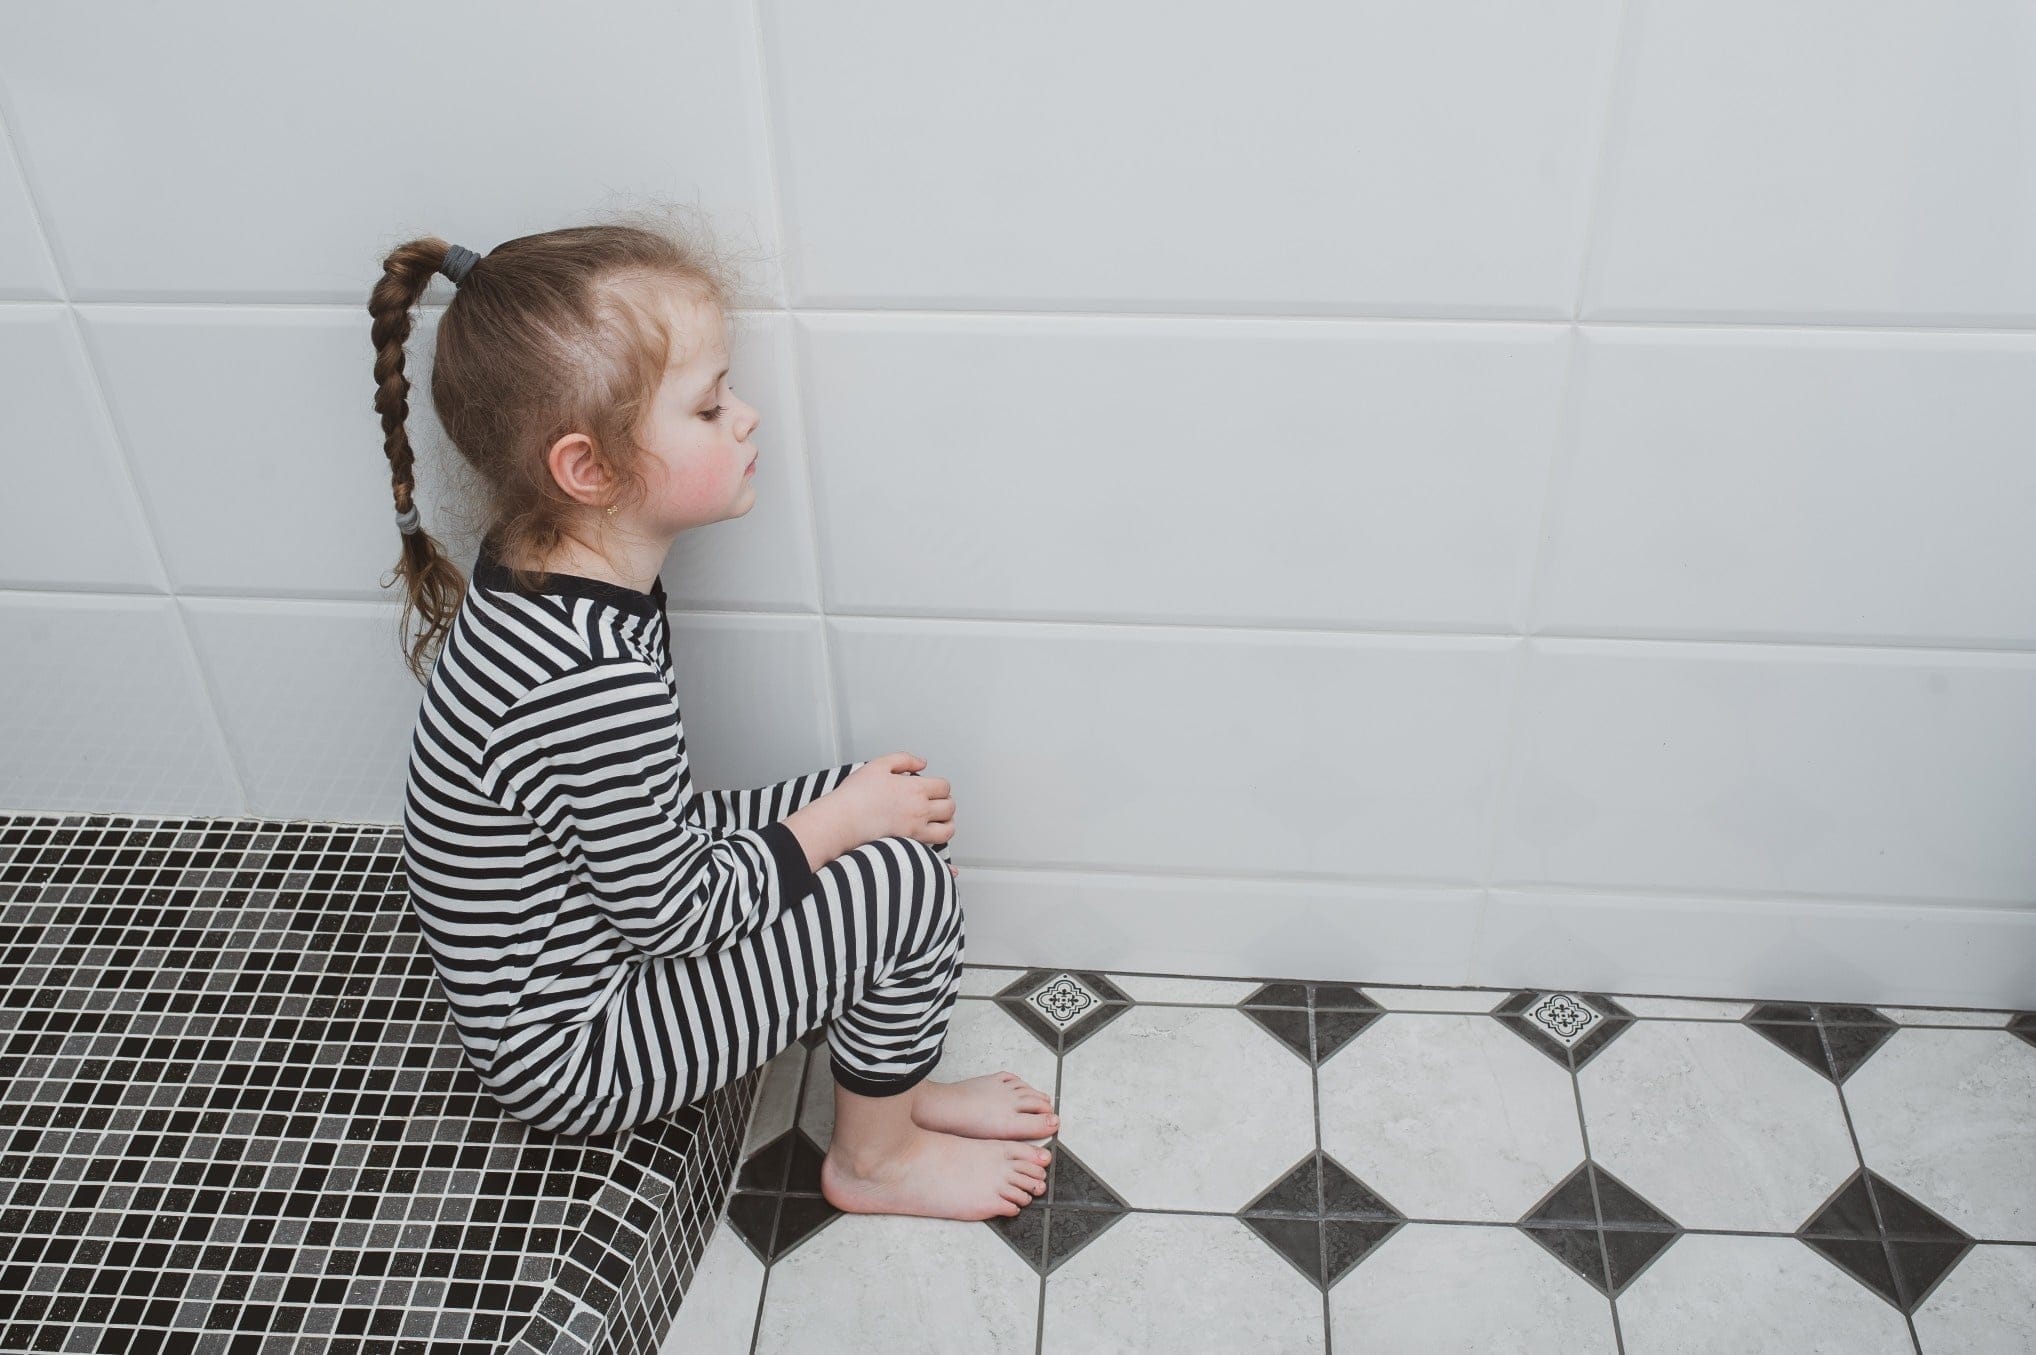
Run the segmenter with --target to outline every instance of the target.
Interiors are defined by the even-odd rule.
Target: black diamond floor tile
[[[1303,1218],[1269,1215],[1241,1215],[1243,1223],[1254,1232],[1276,1253],[1286,1260],[1318,1287],[1325,1283],[1324,1243],[1321,1220],[1317,1215]]]
[[[1355,1266],[1404,1226],[1403,1222],[1358,1218],[1326,1218],[1322,1224],[1325,1247],[1324,1288],[1332,1287]]]
[[[1819,1009],[1830,1074],[1841,1085],[1897,1032],[1899,1025],[1872,1008],[1860,1007],[1824,1007]]]
[[[1615,1297],[1622,1293],[1682,1235],[1677,1232],[1606,1227],[1602,1234],[1606,1253],[1611,1293]]]
[[[1900,1308],[1902,1304],[1889,1262],[1887,1249],[1880,1237],[1858,1238],[1803,1236],[1802,1241],[1873,1292]]]
[[[1674,1220],[1604,1168],[1594,1163],[1590,1169],[1596,1183],[1598,1203],[1603,1226],[1633,1230],[1663,1230],[1680,1231],[1680,1226]]]
[[[1867,1172],[1866,1176],[1877,1204],[1882,1225],[1890,1238],[1930,1242],[1960,1242],[1973,1240],[1965,1232],[1930,1208],[1877,1173]]]
[[[1312,1015],[1308,1010],[1283,1007],[1266,1007],[1241,1004],[1240,1008],[1247,1017],[1257,1023],[1304,1062],[1315,1063],[1314,1052]]]
[[[1742,1019],[1746,1025],[1814,1071],[1836,1082],[1842,1080],[1825,1049],[1825,1029],[1808,1019],[1812,1010],[1807,1006],[1769,1003],[1756,1006]]]
[[[1975,1244],[1971,1240],[1931,1242],[1891,1239],[1888,1243],[1900,1296],[1898,1305],[1911,1316]]]
[[[1595,1229],[1598,1223],[1598,1215],[1588,1163],[1580,1165],[1558,1184],[1519,1221],[1521,1225],[1536,1225],[1544,1227],[1572,1225]]]
[[[1610,1293],[1606,1273],[1605,1255],[1598,1229],[1586,1227],[1523,1227],[1519,1230],[1549,1252],[1602,1293]]]
[[[1045,1228],[1047,1238],[1045,1271],[1049,1276],[1096,1238],[1123,1218],[1128,1211],[1121,1209],[1073,1208],[1047,1206]],[[1033,1205],[1020,1210],[1020,1216],[1039,1206]]]
[[[1329,1058],[1382,1016],[1385,1010],[1353,985],[1274,983],[1263,985],[1238,1004],[1241,1010],[1303,1059],[1316,1066]]]
[[[1343,1218],[1399,1220],[1406,1217],[1376,1191],[1353,1175],[1327,1154],[1319,1153],[1315,1156],[1321,1172],[1325,1215]]]
[[[1868,1184],[1866,1172],[1856,1173],[1829,1198],[1798,1230],[1799,1234],[1844,1238],[1879,1238],[1881,1230]]]
[[[1284,1175],[1239,1213],[1245,1214],[1302,1214],[1314,1216],[1321,1212],[1321,1154],[1310,1155]]]

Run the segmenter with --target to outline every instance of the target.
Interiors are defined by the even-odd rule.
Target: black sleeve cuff
[[[783,894],[782,903],[789,904],[803,898],[813,885],[815,874],[808,861],[805,850],[797,837],[782,820],[775,820],[757,831],[769,846],[776,861]]]

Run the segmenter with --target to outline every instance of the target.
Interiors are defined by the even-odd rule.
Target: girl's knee
[[[950,885],[954,882],[946,860],[935,846],[906,835],[895,835],[881,840],[886,844],[902,848],[911,859],[914,869],[922,878],[931,879],[938,885]]]

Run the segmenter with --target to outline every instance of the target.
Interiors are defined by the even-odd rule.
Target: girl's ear
[[[611,475],[597,454],[590,439],[583,434],[571,433],[560,438],[547,453],[547,464],[553,478],[563,492],[580,503],[596,506],[604,502],[611,491]]]

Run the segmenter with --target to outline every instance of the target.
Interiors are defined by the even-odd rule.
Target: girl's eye
[[[702,413],[701,417],[709,421],[716,421],[726,407],[717,405],[713,410]]]

